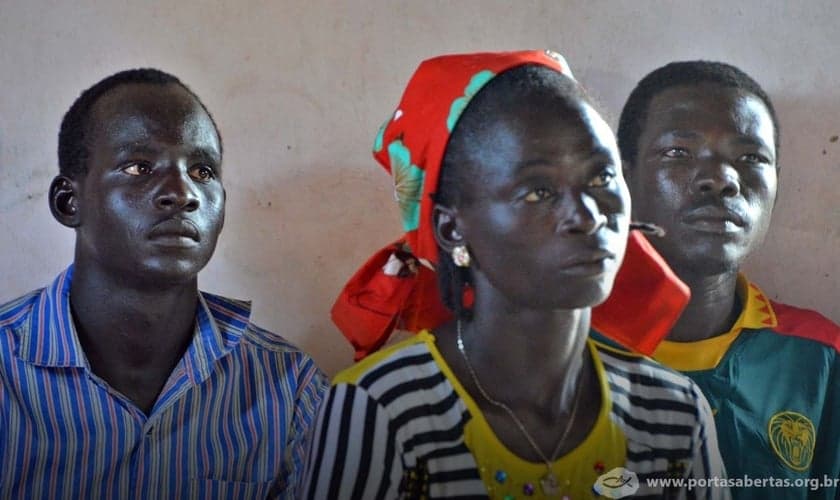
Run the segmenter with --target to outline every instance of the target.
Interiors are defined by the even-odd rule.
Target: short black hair
[[[673,62],[654,70],[643,78],[632,91],[621,112],[617,134],[618,143],[623,162],[634,166],[638,156],[639,139],[646,122],[650,104],[655,96],[668,89],[679,86],[691,86],[703,83],[711,83],[740,90],[752,94],[761,100],[770,114],[774,127],[774,139],[777,159],[779,148],[779,124],[773,104],[769,97],[759,84],[742,70],[732,65],[720,62],[698,60]]]
[[[221,154],[222,138],[213,116],[201,100],[192,90],[173,75],[155,68],[141,68],[121,71],[106,77],[81,93],[65,114],[62,120],[58,137],[58,157],[60,174],[71,178],[83,175],[87,172],[87,165],[88,151],[86,137],[89,127],[90,111],[99,98],[120,85],[127,84],[145,84],[162,85],[175,84],[187,91],[201,106],[211,119],[219,141]]]
[[[570,77],[546,66],[535,64],[526,64],[508,70],[491,79],[471,100],[452,130],[443,157],[434,201],[446,207],[470,202],[463,197],[463,187],[474,184],[476,178],[475,173],[468,165],[472,163],[470,155],[478,136],[501,114],[522,106],[524,98],[562,99],[562,106],[568,106],[574,102],[582,101],[591,104],[591,100],[580,85]],[[470,269],[455,265],[450,254],[439,252],[437,271],[442,301],[458,318],[469,320],[472,312],[464,305],[463,298],[465,288],[473,285]]]

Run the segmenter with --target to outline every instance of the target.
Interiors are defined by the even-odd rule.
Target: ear
[[[53,179],[49,191],[49,201],[51,213],[58,222],[65,226],[72,228],[78,227],[80,223],[78,200],[78,185],[76,181],[64,175],[59,175]]]
[[[466,245],[466,241],[460,228],[457,209],[450,208],[440,204],[435,204],[433,208],[433,215],[434,233],[436,241],[443,251],[450,254],[455,247],[461,245]]]

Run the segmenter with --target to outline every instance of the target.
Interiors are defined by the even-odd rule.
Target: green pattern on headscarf
[[[388,145],[388,151],[395,187],[395,197],[400,207],[403,226],[404,231],[409,232],[417,229],[419,225],[420,209],[420,203],[425,175],[424,171],[411,163],[411,153],[401,140],[397,139]]]
[[[451,134],[458,119],[470,101],[479,90],[489,81],[495,76],[495,73],[489,70],[484,70],[474,74],[465,90],[464,95],[455,99],[452,104],[450,110],[447,120],[447,128]]]

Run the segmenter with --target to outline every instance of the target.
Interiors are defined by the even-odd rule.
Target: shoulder
[[[777,321],[777,325],[774,329],[778,334],[812,340],[830,347],[835,351],[840,351],[840,327],[818,312],[781,303],[771,302]]]
[[[45,289],[38,289],[0,305],[0,329],[11,328],[15,328],[28,318],[36,306],[44,290]]]
[[[686,376],[648,357],[604,344],[593,342],[610,384],[610,389],[621,397],[615,399],[616,405],[625,411],[632,413],[641,408],[654,411],[665,410],[699,416],[701,404],[706,403],[698,386]]]
[[[624,379],[634,385],[638,385],[656,387],[671,388],[679,391],[690,390],[693,384],[689,378],[678,372],[644,355],[629,351],[623,348],[602,343],[597,341],[592,341],[606,372],[613,377]]]
[[[714,425],[708,403],[697,385],[687,377],[644,356],[603,345],[596,345],[599,357],[602,362],[609,381],[609,390],[612,396],[611,417],[620,427],[628,440],[628,460],[637,471],[657,470],[656,463],[662,460],[691,460],[698,445],[698,436],[705,436],[708,427]]]
[[[365,408],[364,425],[388,425],[388,435],[399,435],[406,439],[422,434],[433,441],[441,437],[440,432],[460,434],[465,421],[470,417],[467,409],[447,375],[445,364],[439,364],[433,335],[421,331],[413,337],[370,355],[355,365],[339,373],[334,379],[325,407],[330,419],[346,418],[348,410]],[[410,429],[404,433],[398,430],[403,428]]]
[[[444,381],[445,376],[438,365],[427,343],[431,340],[431,335],[422,333],[373,354],[341,372],[333,379],[333,385],[351,385],[360,388],[373,398],[385,403],[400,395],[415,391],[419,388]]]
[[[279,335],[262,328],[256,325],[250,321],[250,315],[251,303],[247,301],[220,296],[205,292],[201,292],[202,296],[216,323],[224,330],[242,332],[242,342],[254,349],[267,351],[280,354],[305,355],[303,351],[296,346]]]
[[[258,326],[250,321],[250,302],[216,295],[205,292],[200,292],[223,336],[228,337],[233,331],[242,334],[238,349],[241,356],[248,358],[249,362],[275,374],[278,381],[298,380],[300,387],[314,381],[322,385],[326,385],[326,378],[317,366],[310,355],[281,336]]]
[[[46,303],[45,297],[46,289],[39,289],[0,305],[0,373],[7,363],[13,363],[19,360],[28,336],[32,340],[32,328],[50,323],[46,318],[48,311],[45,307]]]
[[[243,332],[243,342],[254,349],[282,355],[288,355],[294,357],[299,357],[302,359],[311,357],[307,353],[297,346],[280,335],[260,327],[250,322]]]

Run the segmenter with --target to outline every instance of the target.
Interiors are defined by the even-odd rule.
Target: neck
[[[552,407],[559,413],[566,413],[571,406],[583,373],[586,356],[586,340],[589,333],[590,309],[556,310],[523,310],[508,303],[497,303],[491,297],[478,295],[473,309],[475,318],[468,323],[462,323],[462,335],[466,351],[475,370],[499,398],[517,405]]]
[[[88,263],[76,261],[69,300],[82,347],[94,373],[111,383],[117,382],[123,374],[142,371],[156,379],[168,376],[182,356],[192,339],[198,295],[197,280],[156,288],[129,288],[124,280]]]
[[[688,273],[678,273],[679,277],[691,288],[691,299],[669,335],[668,340],[682,342],[689,342],[707,339],[728,332],[737,319],[740,312],[739,301],[737,295],[737,271],[730,271],[719,274],[699,276]]]

